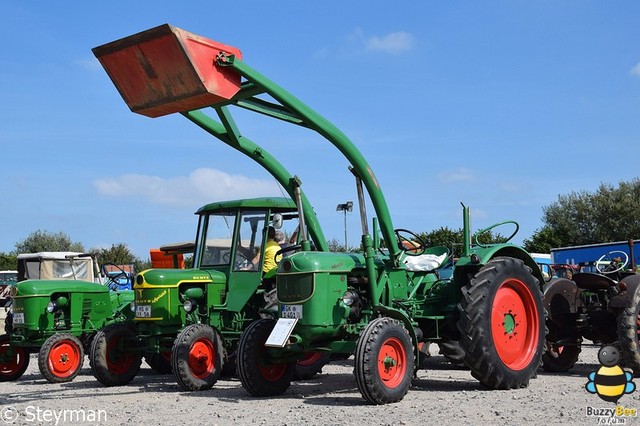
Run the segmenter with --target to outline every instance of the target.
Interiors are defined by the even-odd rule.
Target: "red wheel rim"
[[[194,342],[189,351],[188,356],[188,365],[190,370],[194,376],[200,379],[206,378],[208,376],[213,372],[214,368],[215,350],[211,341],[205,338],[201,338]]]
[[[401,384],[405,376],[407,365],[406,361],[407,357],[405,348],[401,341],[396,338],[388,338],[383,344],[378,354],[378,373],[384,385],[390,388],[395,388]]]
[[[47,362],[48,360],[48,368],[53,375],[60,378],[65,378],[71,376],[79,367],[82,360],[80,349],[75,343],[69,340],[62,340],[54,345],[49,352]]]
[[[265,351],[263,347],[258,364],[258,368],[263,378],[269,381],[275,382],[282,378],[286,374],[287,368],[287,363],[267,363],[260,361],[260,359],[264,359],[264,353]]]
[[[303,359],[300,360],[296,363],[301,366],[309,366],[314,364],[319,361],[322,357],[322,353],[318,352],[307,352],[309,353],[305,353]]]
[[[107,344],[107,364],[109,371],[110,371],[116,374],[125,374],[130,370],[134,362],[135,358],[134,354],[126,352],[122,352],[118,347],[118,342],[120,339],[116,337],[111,339]]]
[[[535,355],[538,347],[539,335],[538,312],[533,295],[529,289],[522,281],[515,279],[507,279],[497,290],[492,307],[491,322],[492,337],[495,348],[499,357],[506,366],[513,370],[521,370],[527,367]]]
[[[0,364],[0,375],[8,376],[14,374],[20,370],[25,364],[27,355],[24,349],[20,347],[11,347],[9,342],[5,342],[0,345],[0,360],[3,360]]]

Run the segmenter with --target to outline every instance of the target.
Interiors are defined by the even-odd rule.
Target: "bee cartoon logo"
[[[636,387],[632,380],[631,373],[624,371],[618,364],[620,360],[620,354],[617,348],[610,346],[602,347],[597,355],[601,366],[598,370],[589,374],[589,379],[585,387],[588,392],[596,394],[604,401],[617,403],[622,395],[632,393]]]

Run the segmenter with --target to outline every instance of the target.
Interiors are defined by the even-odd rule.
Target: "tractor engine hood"
[[[348,272],[358,268],[365,268],[364,258],[361,254],[349,253],[313,252],[299,252],[283,259],[280,263],[278,269],[278,273],[315,272]]]
[[[74,280],[26,280],[17,284],[12,291],[12,297],[41,296],[49,296],[55,292],[84,293],[108,293],[109,289],[105,286],[100,284],[91,282]]]
[[[226,275],[220,271],[212,270],[186,269],[162,269],[151,269],[143,271],[136,276],[136,286],[157,286],[168,287],[177,286],[185,282],[220,283],[226,283]]]

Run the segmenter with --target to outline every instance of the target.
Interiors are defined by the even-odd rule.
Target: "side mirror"
[[[283,218],[281,214],[279,213],[273,214],[272,225],[274,228],[275,229],[280,229],[282,226],[283,222]]]

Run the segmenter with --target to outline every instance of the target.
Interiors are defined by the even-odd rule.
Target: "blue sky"
[[[137,256],[148,258],[148,248],[194,238],[197,207],[212,201],[280,193],[271,177],[251,161],[217,141],[177,114],[154,119],[131,113],[90,50],[94,47],[166,23],[242,49],[244,61],[289,90],[343,130],[365,155],[382,185],[396,227],[422,232],[445,226],[461,227],[460,201],[471,207],[475,229],[510,218],[522,225],[515,242],[521,242],[541,226],[542,208],[569,191],[595,190],[601,182],[615,184],[638,177],[640,140],[640,3],[636,1],[474,1],[356,2],[327,0],[323,2],[284,1],[206,2],[181,1],[89,2],[1,2],[0,91],[3,103],[0,119],[1,167],[0,251],[7,252],[34,230],[63,231],[90,249],[125,242]],[[334,148],[311,133],[257,116],[239,117],[242,132],[274,154],[291,171],[299,176],[329,238],[344,239],[343,217],[336,212],[336,204],[357,198],[347,163]],[[359,242],[359,221],[356,212],[348,216],[349,244]]]

